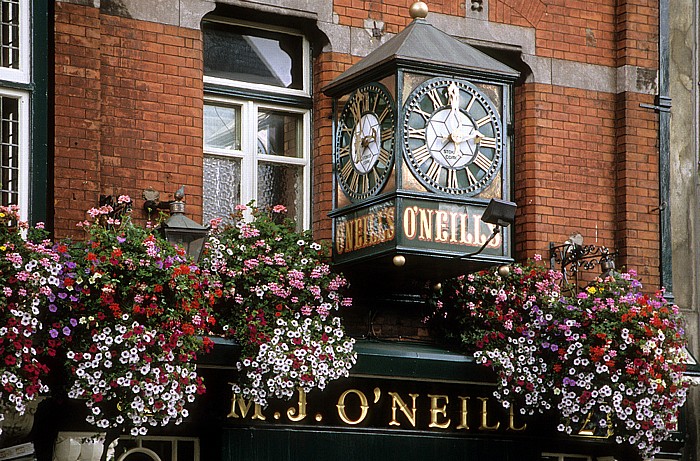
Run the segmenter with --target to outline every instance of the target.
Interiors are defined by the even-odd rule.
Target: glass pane
[[[240,204],[241,196],[241,159],[204,156],[203,209],[204,224],[208,223],[211,219],[220,217],[226,218],[233,212],[236,205]]]
[[[189,461],[195,459],[195,445],[194,441],[189,441],[177,440],[177,461]]]
[[[258,154],[277,155],[281,156],[301,158],[303,155],[303,149],[301,131],[302,124],[301,119],[301,115],[269,110],[260,110],[258,118]]]
[[[296,220],[299,226],[303,226],[303,167],[295,165],[283,165],[264,162],[260,162],[258,166],[258,179],[257,204],[261,207],[267,207],[280,204],[286,206],[288,211],[287,216]]]
[[[203,26],[204,38],[204,67],[205,75],[239,81],[296,89],[303,89],[302,55],[303,41],[301,37],[282,33],[216,23],[205,22]]]
[[[0,7],[0,66],[7,68],[19,69],[20,63],[20,25],[19,4],[20,0],[2,0]]]
[[[143,440],[142,447],[151,450],[158,455],[161,461],[173,461],[172,456],[172,448],[173,440]]]
[[[241,150],[241,111],[239,106],[220,106],[208,104],[204,106],[204,147],[213,148]]]
[[[0,97],[0,203],[5,206],[18,203],[19,179],[20,174],[19,167],[19,99],[8,97]]]

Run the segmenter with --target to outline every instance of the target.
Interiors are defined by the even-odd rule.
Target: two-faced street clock
[[[395,111],[392,97],[384,86],[378,83],[371,83],[362,86],[352,93],[343,108],[338,120],[335,137],[335,168],[337,180],[342,190],[351,201],[361,200],[377,194],[386,183],[393,166],[395,131]]]
[[[460,196],[472,196],[483,190],[495,177],[501,165],[503,142],[499,111],[492,104],[477,88],[465,80],[437,77],[424,82],[412,91],[407,100],[403,116],[403,148],[408,165],[418,180],[432,191]]]
[[[490,199],[511,200],[512,156],[512,86],[519,73],[496,59],[437,29],[427,22],[425,5],[419,3],[410,8],[414,20],[401,32],[383,44],[324,88],[324,93],[334,99],[334,208],[330,214],[333,219],[333,259],[348,274],[363,274],[368,282],[391,279],[392,271],[402,277],[425,279],[458,274],[490,265],[511,262],[511,232],[503,232],[487,242],[494,228],[480,219]],[[460,258],[483,246],[483,250],[477,257]],[[405,261],[400,274],[396,270]]]

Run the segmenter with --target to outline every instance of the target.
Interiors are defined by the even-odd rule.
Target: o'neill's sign
[[[493,225],[480,221],[487,203],[448,203],[425,199],[396,197],[389,200],[367,207],[334,214],[334,261],[339,264],[362,260],[384,254],[397,252],[408,254],[451,257],[469,252],[481,247],[488,239],[494,229]],[[508,241],[499,233],[488,244],[483,253],[484,257],[500,258],[509,257]]]

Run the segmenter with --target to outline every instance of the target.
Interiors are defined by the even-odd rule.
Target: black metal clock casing
[[[344,194],[353,202],[363,200],[380,193],[387,181],[393,168],[396,130],[394,101],[386,87],[380,83],[373,82],[362,86],[352,93],[345,104],[338,118],[335,134],[334,161],[337,181]]]

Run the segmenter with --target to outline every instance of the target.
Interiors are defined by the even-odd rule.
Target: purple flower
[[[77,322],[78,323],[76,319],[75,318],[71,318],[69,322],[73,327],[77,326]]]
[[[49,311],[53,313],[57,312],[57,306],[54,304],[49,304],[48,309],[49,307]]]
[[[52,338],[56,338],[58,335],[58,331],[55,329],[51,329],[49,333]]]
[[[67,293],[63,292],[59,292],[58,295],[58,296],[60,299],[64,299],[68,296]]]
[[[71,332],[71,330],[68,326],[64,327],[62,331],[65,336],[69,336]]]
[[[118,236],[116,237],[118,242],[120,243],[124,243],[126,240],[126,238],[121,236]]]

